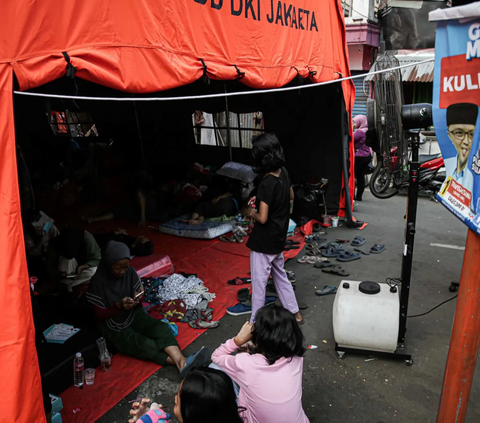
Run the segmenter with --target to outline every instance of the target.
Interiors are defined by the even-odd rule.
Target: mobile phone
[[[72,279],[76,278],[76,275],[67,275],[66,278],[68,279]]]
[[[134,300],[136,300],[140,298],[142,295],[143,297],[144,291],[140,291],[136,296],[135,294]]]

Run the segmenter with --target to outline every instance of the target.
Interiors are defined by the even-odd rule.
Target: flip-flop
[[[319,246],[318,245],[316,242],[311,242],[306,244],[306,248],[307,250],[311,250]]]
[[[361,257],[362,256],[358,253],[355,253],[351,251],[347,250],[345,252],[337,257],[337,260],[341,262],[348,262],[360,259]]]
[[[187,359],[186,364],[180,372],[180,376],[184,379],[187,377],[190,372],[200,367],[206,366],[210,361],[211,356],[210,351],[208,347],[202,347],[199,351],[192,353]]]
[[[337,257],[342,253],[344,252],[344,249],[339,249],[331,245],[321,254],[325,257],[330,258]]]
[[[364,245],[366,242],[367,241],[363,238],[359,236],[357,236],[352,240],[351,245],[356,247]]]
[[[344,244],[350,242],[349,240],[345,239],[337,238],[335,242],[340,244]]]
[[[354,248],[354,250],[364,255],[370,255],[370,252],[363,250],[359,248]]]
[[[325,261],[326,259],[326,258],[315,256],[311,256],[307,259],[307,263],[312,265],[316,263],[316,262]]]
[[[233,239],[234,238],[236,242],[241,243],[245,242],[243,241],[243,237],[238,234],[234,233],[233,235]]]
[[[250,284],[251,282],[251,278],[243,278],[237,277],[233,279],[228,281],[227,283],[230,285],[239,285]]]
[[[306,252],[307,256],[318,256],[322,255],[321,249],[315,248]]]
[[[338,289],[334,286],[330,285],[327,285],[323,286],[320,290],[316,290],[315,292],[317,296],[323,296],[332,294],[336,294],[337,290]]]
[[[339,266],[332,266],[334,267],[330,267],[324,268],[323,267],[322,272],[334,274],[342,276],[349,276],[349,272],[348,272]]]
[[[308,256],[303,256],[302,258],[298,259],[297,258],[297,262],[303,264],[307,263],[307,259],[311,258]]]
[[[197,320],[189,322],[190,327],[194,328],[195,329],[210,329],[217,328],[219,325],[219,321],[210,321],[201,319],[197,319]]]
[[[386,250],[386,246],[381,244],[375,244],[371,247],[370,252],[370,253],[375,254],[379,254]]]
[[[314,264],[314,267],[322,269],[325,268],[329,267],[333,267],[335,265],[328,260],[323,262],[318,262]]]

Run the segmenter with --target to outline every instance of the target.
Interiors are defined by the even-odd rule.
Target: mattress
[[[228,233],[232,231],[232,224],[228,222],[207,221],[199,225],[191,225],[178,221],[189,217],[184,216],[179,218],[169,221],[159,225],[159,231],[166,234],[182,237],[196,239],[212,239]]]
[[[161,254],[155,254],[143,257],[135,257],[130,261],[130,265],[136,270],[137,274],[141,277],[164,277],[172,275],[174,272],[174,267],[169,256]]]

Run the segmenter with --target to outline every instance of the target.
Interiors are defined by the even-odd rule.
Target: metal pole
[[[412,155],[412,159],[410,165],[409,186],[407,206],[407,210],[405,228],[405,239],[402,263],[401,278],[400,309],[399,329],[398,344],[403,345],[405,341],[407,317],[410,288],[412,270],[414,245],[416,228],[415,229],[417,211],[419,182],[418,178],[420,165],[419,160],[419,133],[411,135],[413,140],[411,145]]]
[[[226,95],[225,100],[226,115],[227,133],[227,140],[229,149],[229,153],[230,161],[233,161],[232,156],[232,149],[230,131],[230,118],[229,111],[228,98]],[[225,89],[225,93],[227,93],[227,87],[226,82],[224,85]]]
[[[468,233],[457,302],[443,384],[437,419],[437,423],[461,423],[465,422],[468,402],[478,353],[480,337],[480,237],[470,229]]]

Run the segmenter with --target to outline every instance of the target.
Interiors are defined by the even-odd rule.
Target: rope
[[[413,66],[436,60],[433,58],[424,60],[377,71],[374,71],[358,75],[352,76],[311,84],[292,87],[286,87],[271,89],[267,89],[243,92],[230,92],[193,96],[167,97],[101,97],[79,96],[73,96],[56,94],[36,93],[30,92],[14,91],[14,94],[35,97],[82,100],[105,101],[169,101],[192,100],[240,96],[245,95],[268,94],[273,93],[293,91],[303,89],[307,89],[360,78],[363,78],[369,75],[373,75]]]

